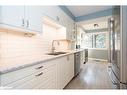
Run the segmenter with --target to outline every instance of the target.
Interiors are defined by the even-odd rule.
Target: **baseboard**
[[[108,62],[108,60],[101,59],[91,58],[87,58],[90,60],[95,60]]]

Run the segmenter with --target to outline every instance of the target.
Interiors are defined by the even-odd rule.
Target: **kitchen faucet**
[[[55,53],[55,48],[54,44],[56,41],[59,46],[59,41],[57,40],[53,40],[52,43],[52,53]]]

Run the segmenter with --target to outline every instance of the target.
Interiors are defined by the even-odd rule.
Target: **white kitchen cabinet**
[[[5,86],[9,84],[19,80],[28,76],[39,71],[41,71],[53,65],[55,63],[51,63],[50,60],[47,65],[47,62],[40,64],[42,63],[32,66],[28,67],[14,71],[0,75],[1,76],[0,80],[1,82],[1,86]]]
[[[10,72],[0,75],[0,80],[2,88],[3,87],[8,87],[14,89],[63,89],[70,81],[74,76],[74,54],[71,54],[67,55],[51,60],[45,62],[32,66],[21,69],[14,71]]]
[[[1,27],[7,28],[16,29],[18,28],[20,30],[21,28],[21,31],[26,31],[41,32],[42,30],[42,7],[36,6],[1,6],[1,20],[0,24],[1,22]]]
[[[65,13],[57,6],[0,6],[0,23],[1,23],[0,27],[3,28],[12,29],[21,31],[30,32],[42,32],[43,27],[42,23],[43,19],[43,16],[47,16],[53,19],[59,23],[60,24],[66,27],[66,39],[73,40],[74,40],[73,30],[74,24],[73,26],[74,21]]]
[[[41,32],[42,30],[42,7],[40,6],[25,6],[25,19],[26,25],[26,29],[33,31]]]
[[[57,17],[59,13],[60,14],[61,13],[58,8],[57,6],[42,6],[42,10],[40,11],[44,14],[43,15],[48,17],[56,21],[57,21]]]
[[[59,19],[59,23],[64,26],[67,27],[67,24],[68,20],[66,19],[68,19],[66,14],[63,12],[62,12],[58,15]]]
[[[85,50],[81,50],[83,51],[80,51],[81,57],[81,61],[80,59],[81,66],[80,64],[81,67],[79,68],[83,68],[83,65],[85,61]]]
[[[72,53],[71,55],[67,55],[67,60],[66,69],[67,67],[66,72],[66,80],[65,81],[66,85],[65,86],[67,85],[74,76],[74,55]]]
[[[66,18],[67,20],[67,22],[63,21],[66,23],[66,39],[70,40],[74,40],[73,37],[74,39],[73,34],[73,30],[74,24],[73,26],[74,22],[74,21],[68,18]]]
[[[69,74],[68,72],[69,76],[69,82],[74,76],[74,54],[70,54],[72,55],[69,55]]]
[[[66,27],[66,35],[65,39],[72,40],[74,40],[73,34],[74,22],[67,14],[62,11],[60,10],[62,9],[57,8],[59,9],[55,9],[58,11],[54,12],[55,13],[58,15],[54,15],[52,14],[53,19],[54,17],[56,21],[60,23],[58,24],[64,25],[62,26]],[[53,12],[49,12],[51,13]],[[57,20],[57,18],[58,18],[58,19]],[[51,15],[51,14],[50,14],[50,15]]]
[[[58,74],[57,78],[58,76],[58,89],[63,89],[69,82],[74,76],[74,54],[71,54],[66,56],[59,58],[61,59],[56,60],[59,62],[57,69],[58,68],[57,74],[58,72],[57,76]]]
[[[16,87],[16,88],[21,89],[43,89],[41,88],[46,89],[56,89],[56,66],[54,65],[50,67],[48,67],[48,68],[43,70],[40,72],[33,74],[32,73],[32,78],[31,79],[26,81],[26,82],[21,84]]]
[[[51,60],[53,61],[49,61],[42,63],[38,64],[38,65],[27,67],[23,69],[18,70],[4,74],[3,74],[0,76],[1,80],[1,86],[10,87],[8,88],[29,89],[37,89],[41,88],[39,89],[43,88],[48,89],[46,88],[55,89],[57,88],[57,66],[55,62],[55,60]],[[49,87],[48,86],[48,83],[50,83],[52,84],[50,84]],[[54,82],[52,83],[51,82]]]
[[[25,23],[24,18],[24,6],[1,6],[0,9],[1,7],[0,12],[1,10],[1,15],[0,19],[1,17],[1,22],[0,23],[3,24],[8,25],[14,27],[24,28]]]
[[[65,76],[66,78],[65,73],[66,70],[65,65],[67,61],[66,56],[65,56],[63,57],[62,57],[58,59],[57,58],[57,63],[60,63],[58,64],[57,65],[57,80],[58,84],[57,82],[57,88],[59,89],[63,89],[65,85]]]
[[[67,23],[65,24],[67,24],[66,29],[67,27],[67,39],[71,40],[75,40],[74,37],[74,32],[73,34],[74,30],[74,21],[72,19],[68,18],[65,19],[67,19]]]

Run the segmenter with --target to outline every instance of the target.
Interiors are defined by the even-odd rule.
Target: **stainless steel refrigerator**
[[[127,20],[126,22],[127,18],[127,12],[124,10],[127,8],[123,8],[126,6],[122,7],[124,6],[119,7],[121,6],[115,6],[113,9],[112,14],[112,18],[109,19],[109,60],[110,66],[109,64],[108,69],[109,75],[111,80],[114,85],[115,88],[122,89],[126,89],[127,87]]]

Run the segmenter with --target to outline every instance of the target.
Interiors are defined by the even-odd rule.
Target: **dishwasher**
[[[74,52],[74,76],[77,76],[79,74],[80,70],[80,63],[81,57],[80,52],[76,52],[75,54]]]

